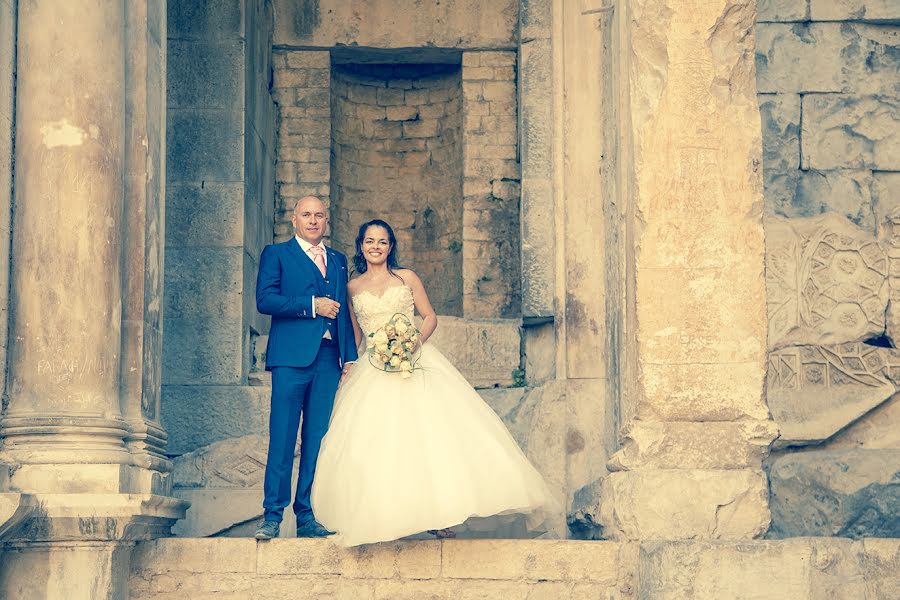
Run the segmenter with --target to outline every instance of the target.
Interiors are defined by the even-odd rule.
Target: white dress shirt
[[[314,261],[314,254],[311,250],[314,245],[295,234],[295,239],[299,244],[301,248],[307,255],[310,259]],[[316,245],[322,249],[326,267],[327,267],[328,256],[324,245],[321,241]],[[315,308],[315,300],[316,296],[311,297],[312,314],[316,316],[314,318],[318,317]],[[331,339],[330,333],[326,330],[326,331],[323,337],[327,339]]]

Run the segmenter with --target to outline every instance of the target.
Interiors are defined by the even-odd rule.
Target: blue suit
[[[264,519],[281,522],[284,508],[289,504],[294,451],[301,414],[303,419],[298,483],[293,507],[300,525],[313,518],[310,502],[310,494],[320,445],[327,429],[343,365],[358,358],[347,298],[348,269],[346,256],[327,248],[327,274],[323,278],[318,267],[302,249],[295,238],[285,242],[266,246],[261,255],[256,291],[257,310],[272,317],[266,357],[266,369],[272,371],[272,393],[269,429],[269,446],[264,485]],[[316,315],[312,309],[312,296],[331,298],[341,304],[337,319],[332,320]],[[331,340],[322,339],[327,329],[331,334]]]

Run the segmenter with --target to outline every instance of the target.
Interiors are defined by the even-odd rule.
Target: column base
[[[68,541],[79,542],[96,541],[100,542],[142,540],[171,536],[171,526],[184,516],[190,503],[174,498],[150,494],[58,493],[54,494],[21,494],[21,504],[29,509],[27,515],[5,533],[2,541],[7,544],[18,542],[47,542]]]
[[[604,538],[618,540],[665,539],[752,539],[766,532],[769,525],[768,488],[765,475],[761,470],[745,469],[730,470],[720,469],[643,469],[612,473],[603,480],[600,493],[599,518]]]
[[[2,549],[2,559],[0,563],[0,597],[9,600],[126,600],[129,596],[128,583],[130,560],[133,543],[111,542],[48,542],[44,543],[20,543],[6,544]]]

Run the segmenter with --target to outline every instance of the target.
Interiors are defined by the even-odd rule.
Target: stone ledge
[[[507,600],[533,598],[605,598],[654,600],[665,598],[715,599],[740,597],[810,599],[827,598],[847,599],[897,597],[900,587],[900,540],[815,538],[729,542],[697,541],[650,541],[630,543],[599,541],[469,540],[394,542],[343,550],[328,540],[288,539],[260,542],[250,539],[168,539],[139,543],[132,555],[129,587],[132,600],[175,600],[201,597],[282,598],[500,598]]]

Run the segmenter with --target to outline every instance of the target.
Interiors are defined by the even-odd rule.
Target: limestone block
[[[813,21],[848,21],[853,20],[878,21],[896,21],[900,16],[900,9],[894,0],[810,0],[810,14]]]
[[[642,365],[642,379],[644,394],[638,405],[638,417],[647,420],[678,421],[727,421],[745,418],[763,420],[769,417],[763,393],[765,370],[762,365],[756,362],[716,364],[653,364],[648,362]]]
[[[512,384],[512,372],[519,367],[520,359],[519,351],[521,342],[520,338],[519,323],[518,319],[464,319],[456,317],[440,316],[438,328],[430,340],[457,367],[474,387],[486,387]]]
[[[245,61],[243,40],[236,37],[232,39],[201,40],[169,38],[166,49],[166,105],[168,109],[179,108],[228,109],[240,104],[244,99],[244,75]]]
[[[884,331],[884,315],[887,303],[887,258],[883,246],[843,217],[830,213],[816,218],[787,220],[776,217],[766,218],[766,281],[769,330],[768,343],[771,350],[790,344],[825,344],[865,340]]]
[[[190,452],[217,441],[254,434],[260,435],[267,433],[270,401],[270,388],[258,386],[215,386],[167,385],[162,388],[162,407],[161,412],[164,426],[169,433],[168,452],[174,456]]]
[[[340,574],[347,578],[392,578],[429,579],[439,577],[441,569],[441,543],[435,540],[387,543],[348,549],[342,548],[327,540],[302,540],[302,546],[298,545],[298,541],[280,539],[258,546],[257,572],[264,575],[291,575],[302,574],[319,575]],[[297,551],[302,547],[302,552]]]
[[[774,422],[762,420],[746,420],[734,422],[666,422],[636,420],[628,425],[622,435],[621,448],[609,459],[610,470],[632,470],[640,468],[661,469],[733,469],[750,468],[759,469],[771,443],[778,434]]]
[[[487,3],[477,0],[374,0],[358,8],[340,0],[318,0],[314,3],[298,3],[291,0],[276,0],[274,10],[278,17],[275,22],[274,45],[327,47],[348,45],[377,48],[512,48],[517,38],[518,0],[501,0]]]
[[[809,444],[827,439],[895,394],[900,375],[900,354],[897,350],[874,347],[859,343],[849,343],[835,346],[803,346],[786,348],[770,353],[767,383],[767,398],[769,407],[780,431],[776,446]]]
[[[895,235],[898,231],[894,223],[900,222],[900,172],[875,172],[873,175],[872,192],[873,210],[875,217],[877,234],[880,241],[887,242],[895,249],[900,245],[900,236]],[[889,333],[891,329],[889,324]]]
[[[257,542],[251,539],[217,538],[165,538],[139,543],[133,553],[132,559],[133,571],[144,576],[165,574],[171,571],[183,570],[189,573],[250,573],[256,571]]]
[[[244,355],[241,341],[244,334],[242,320],[217,320],[204,316],[185,318],[167,317],[163,333],[163,367],[164,385],[194,384],[198,382],[213,384],[239,385],[241,381]]]
[[[243,148],[244,116],[242,111],[233,109],[229,110],[169,109],[167,113],[166,142],[166,175],[168,183],[181,182],[217,181],[222,182],[243,180]]]
[[[202,3],[186,3],[178,2],[167,4],[167,32],[170,37],[178,38],[185,37],[207,37],[211,35],[231,35],[237,37],[243,34],[243,4],[238,0],[210,0]]]
[[[756,58],[758,91],[763,93],[786,92],[845,92],[855,94],[875,94],[896,95],[899,84],[893,75],[898,67],[896,52],[897,40],[896,33],[882,27],[856,23],[763,23],[757,27]]]
[[[757,4],[757,23],[770,22],[787,22],[804,21],[808,20],[809,12],[809,2],[806,0],[759,0]]]
[[[871,171],[861,170],[838,169],[825,171],[809,170],[768,171],[764,173],[766,187],[765,196],[768,213],[786,217],[811,217],[830,211],[842,215],[867,232],[876,232],[876,216],[873,212],[873,197],[872,193],[873,175]]]
[[[861,541],[864,549],[863,560],[863,568],[867,594],[867,598],[895,598],[900,597],[900,542],[896,539],[877,539],[869,538]]]
[[[811,169],[862,168],[880,170],[900,170],[900,101],[890,96],[813,95],[803,97],[802,148],[802,168]]]
[[[241,247],[183,247],[176,246],[167,248],[165,256],[165,317],[174,319],[210,318],[214,315],[218,319],[235,320],[241,317],[241,297],[243,281],[243,251]]]
[[[29,497],[23,494],[0,491],[0,539],[3,539],[4,535],[32,514],[38,507],[35,503],[31,502]],[[0,486],[0,490],[4,489]]]
[[[167,247],[182,246],[206,246],[219,247],[228,246],[237,247],[243,244],[243,233],[240,220],[234,217],[243,211],[244,187],[243,183],[219,183],[206,181],[202,186],[198,183],[171,184],[167,186],[165,211],[166,217],[165,235]]]
[[[762,94],[758,97],[762,121],[763,143],[763,167],[765,171],[780,172],[799,169],[800,149],[800,96],[793,94]]]
[[[64,542],[51,542],[41,545],[8,547],[3,551],[0,563],[0,596],[6,600],[35,600],[104,599],[117,600],[129,597],[129,557],[132,549],[129,544],[94,542],[90,543]]]
[[[859,544],[846,540],[823,539],[819,540],[792,539],[783,541],[768,541],[733,543],[652,541],[643,543],[640,562],[641,598],[648,600],[717,600],[727,598],[780,599],[805,599],[832,598],[842,600],[856,600],[866,597],[859,558]]]
[[[900,448],[900,395],[894,395],[885,402],[873,409],[841,431],[824,446],[829,449],[852,448],[878,449],[883,448]]]
[[[843,449],[839,450],[818,450],[781,456],[772,463],[770,471],[771,491],[772,533],[780,537],[805,536],[900,537],[900,482],[897,478],[897,470],[900,463],[900,449]]]
[[[443,547],[441,575],[446,578],[457,579],[518,579],[556,581],[589,581],[613,586],[617,581],[619,573],[619,556],[620,544],[607,541],[547,541],[537,545],[527,545],[515,540],[472,540],[464,544],[448,544]]]
[[[768,492],[765,474],[755,470],[674,470],[643,470],[612,473],[602,481],[599,520],[605,536],[614,540],[703,538],[722,539],[747,539],[757,537],[766,531],[769,525]]]

